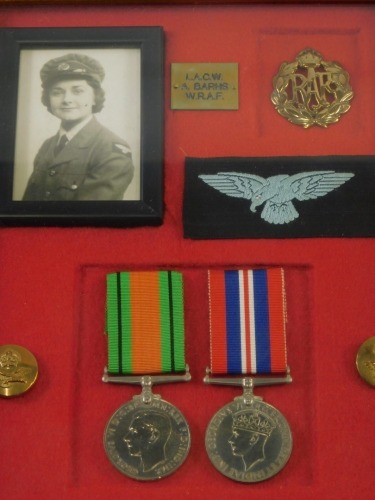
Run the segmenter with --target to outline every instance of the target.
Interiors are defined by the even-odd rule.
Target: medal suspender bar
[[[187,422],[178,409],[152,392],[152,384],[190,381],[191,376],[185,363],[183,285],[181,273],[169,271],[125,272],[109,274],[107,278],[107,306],[106,327],[108,338],[108,366],[104,371],[103,382],[125,384],[140,384],[143,392],[118,409],[108,422],[104,435],[104,446],[109,459],[118,470],[124,474],[138,480],[152,480],[164,477],[175,471],[186,459],[190,446],[190,432]]]
[[[234,480],[242,482],[258,482],[272,477],[284,467],[290,456],[292,448],[292,435],[287,421],[278,410],[253,394],[253,386],[290,383],[292,380],[287,366],[286,349],[286,306],[283,268],[268,268],[270,269],[209,271],[211,367],[204,379],[205,383],[242,386],[243,394],[217,412],[211,420],[206,432],[206,450],[213,465],[224,475]]]

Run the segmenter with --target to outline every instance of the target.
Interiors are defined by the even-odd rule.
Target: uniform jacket
[[[132,179],[134,169],[128,144],[104,127],[94,118],[79,131],[55,158],[54,151],[59,135],[50,138],[45,141],[38,152],[34,161],[34,170],[30,178],[24,194],[23,201],[66,201],[89,200],[122,200],[125,192]]]

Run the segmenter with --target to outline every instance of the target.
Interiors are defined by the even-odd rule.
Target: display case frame
[[[255,498],[262,500],[278,497],[287,500],[373,498],[371,436],[375,409],[373,390],[357,373],[355,362],[358,349],[374,332],[375,239],[368,237],[191,240],[183,237],[183,196],[186,158],[311,156],[342,155],[356,161],[357,156],[375,157],[373,80],[375,72],[374,2],[267,2],[207,0],[203,2],[104,1],[2,1],[1,24],[8,28],[76,26],[163,26],[165,41],[164,102],[164,217],[162,226],[125,228],[96,227],[0,227],[1,284],[0,307],[3,313],[0,344],[21,344],[33,352],[39,362],[39,379],[31,391],[21,397],[1,401],[2,448],[7,451],[6,474],[2,483],[3,495],[9,499],[36,498],[103,499],[111,496],[163,500],[174,494],[183,499]],[[264,266],[285,268],[288,362],[294,382],[285,386],[259,387],[253,392],[280,410],[287,418],[293,434],[293,450],[287,465],[270,480],[247,484],[229,480],[212,467],[204,447],[205,431],[213,414],[242,392],[238,388],[209,386],[202,382],[210,359],[207,269],[258,268]],[[179,408],[189,422],[192,438],[191,450],[181,469],[163,480],[140,483],[119,473],[104,455],[103,434],[106,423],[115,410],[141,391],[138,387],[102,383],[106,363],[105,312],[105,275],[120,271],[152,271],[165,269],[183,272],[185,285],[186,359],[193,379],[187,384],[166,384],[154,390]],[[307,45],[342,63],[349,73],[355,94],[351,109],[339,122],[325,129],[317,127],[305,130],[285,121],[271,105],[272,80],[282,62],[291,59]],[[237,111],[175,111],[170,108],[170,63],[239,61],[239,107]]]

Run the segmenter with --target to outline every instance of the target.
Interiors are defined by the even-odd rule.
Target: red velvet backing
[[[374,6],[226,6],[146,7],[54,7],[0,10],[0,24],[4,27],[161,25],[165,31],[165,221],[161,228],[112,229],[0,228],[0,306],[1,314],[0,344],[21,344],[32,351],[40,363],[40,378],[36,386],[23,397],[0,401],[0,438],[2,453],[1,497],[9,499],[60,498],[229,498],[342,498],[373,499],[374,454],[372,440],[375,407],[374,392],[356,374],[355,357],[358,346],[375,332],[375,242],[371,239],[189,241],[182,238],[182,201],[184,156],[368,155],[375,154],[374,130],[375,16]],[[209,267],[284,265],[287,279],[289,363],[294,381],[290,386],[260,388],[255,391],[285,414],[294,434],[294,449],[289,463],[277,476],[261,484],[238,484],[220,475],[209,463],[204,447],[205,427],[215,411],[241,393],[238,389],[203,385],[202,380],[209,358],[207,271]],[[186,463],[175,474],[156,483],[139,483],[122,475],[108,462],[101,442],[106,421],[117,408],[140,390],[133,386],[107,386],[100,381],[107,354],[104,330],[105,274],[112,271],[162,268],[181,269],[185,278],[187,359],[194,379],[189,384],[157,386],[155,391],[180,408],[191,425],[192,448]],[[306,130],[292,125],[276,113],[270,101],[273,77],[284,60],[293,60],[298,52],[309,45],[322,53],[325,59],[339,61],[350,74],[355,95],[350,112],[326,130],[318,128]],[[240,111],[170,111],[170,62],[239,62],[240,86]]]

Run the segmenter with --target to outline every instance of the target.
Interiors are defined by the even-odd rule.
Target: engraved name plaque
[[[238,110],[238,63],[173,63],[171,66],[171,108],[177,110]]]

